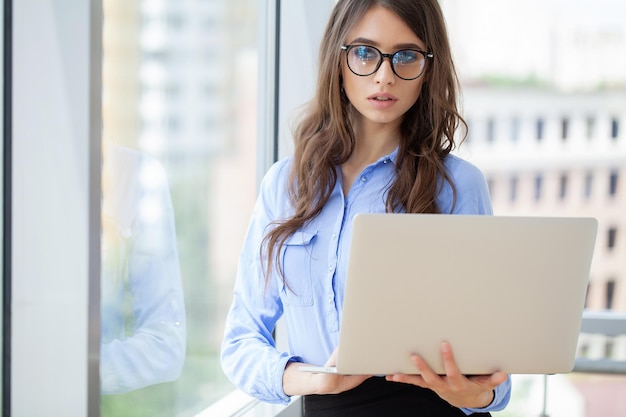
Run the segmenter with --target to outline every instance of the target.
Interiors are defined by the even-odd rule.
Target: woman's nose
[[[382,62],[380,66],[376,72],[375,79],[377,83],[390,84],[394,83],[396,79],[396,76],[393,70],[390,58],[385,57]]]

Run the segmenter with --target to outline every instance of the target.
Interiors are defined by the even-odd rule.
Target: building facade
[[[468,137],[459,152],[482,169],[487,178],[496,215],[545,216],[574,216],[593,217],[598,220],[598,229],[586,303],[586,309],[626,312],[626,92],[620,90],[583,93],[567,93],[549,90],[529,89],[467,87],[464,91],[464,116],[469,126]],[[610,340],[602,335],[580,339],[581,354],[599,357],[607,356],[626,360],[626,340]]]

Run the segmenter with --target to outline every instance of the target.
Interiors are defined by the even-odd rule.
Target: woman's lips
[[[397,100],[395,96],[385,93],[379,93],[368,96],[368,101],[376,108],[381,109],[385,109],[390,107],[394,105]]]

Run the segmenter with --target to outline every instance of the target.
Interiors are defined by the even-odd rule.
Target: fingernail
[[[441,343],[441,351],[446,353],[451,351],[451,349],[450,344],[446,341],[445,341]]]
[[[414,354],[412,355],[411,356],[411,360],[416,367],[419,368],[422,366],[420,355]]]

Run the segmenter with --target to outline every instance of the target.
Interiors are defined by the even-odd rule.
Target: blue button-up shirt
[[[289,288],[280,280],[275,267],[269,286],[265,287],[263,268],[266,262],[261,262],[260,253],[261,243],[269,224],[274,221],[288,218],[293,212],[287,193],[287,182],[292,158],[281,160],[272,166],[263,180],[239,262],[233,301],[227,320],[222,348],[222,366],[227,376],[241,389],[251,395],[268,402],[288,403],[289,399],[283,391],[282,378],[285,366],[290,361],[300,361],[323,366],[337,345],[342,316],[348,253],[352,230],[352,220],[357,213],[385,213],[387,191],[395,176],[397,150],[366,167],[356,179],[347,196],[343,193],[341,180],[337,182],[328,201],[319,215],[288,239],[282,249],[281,264]],[[493,214],[487,186],[483,174],[473,165],[455,156],[449,155],[444,162],[457,191],[454,207],[452,189],[446,181],[437,199],[437,203],[442,213],[465,214]],[[276,350],[272,334],[275,324],[281,316],[285,318],[289,342],[289,352]],[[494,401],[487,410],[501,408],[509,401],[510,380],[498,387]],[[465,409],[466,414],[479,410]]]
[[[155,384],[172,381],[178,378],[184,365],[186,346],[186,316],[175,229],[174,213],[165,172],[159,162],[148,155],[112,144],[105,144],[103,179],[104,188],[102,209],[103,227],[102,243],[100,372],[101,390],[102,394],[120,394]]]

